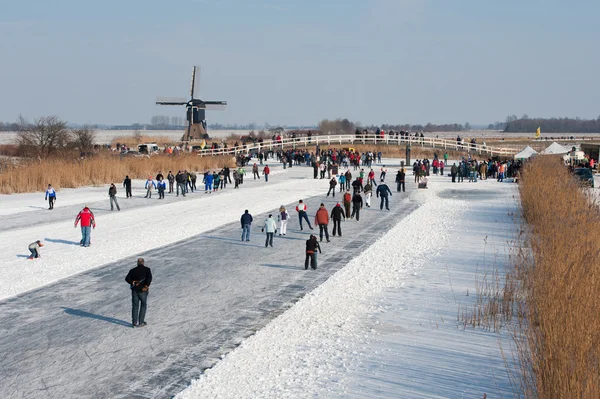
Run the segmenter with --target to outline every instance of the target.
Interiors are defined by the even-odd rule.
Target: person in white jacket
[[[272,214],[269,214],[268,218],[266,219],[263,227],[261,230],[263,233],[266,229],[266,236],[265,247],[269,246],[273,247],[273,237],[277,230],[276,227],[276,223],[274,219],[272,218]]]
[[[282,204],[279,209],[278,222],[279,220],[280,224],[279,235],[286,235],[287,228],[287,224],[289,219],[289,215],[286,209]]]

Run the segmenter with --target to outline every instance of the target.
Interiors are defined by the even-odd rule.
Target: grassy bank
[[[226,165],[233,166],[235,163],[232,157],[199,157],[195,155],[188,154],[177,156],[158,155],[148,158],[139,158],[129,157],[121,158],[117,155],[102,154],[85,160],[75,160],[55,159],[27,162],[11,167],[4,168],[0,174],[0,193],[5,194],[44,191],[49,183],[58,189],[63,188],[73,188],[85,186],[109,184],[113,182],[121,182],[127,174],[132,178],[145,179],[150,175],[155,176],[160,169],[165,176],[170,169],[174,174],[179,170],[197,171],[213,170],[224,167]]]
[[[600,273],[599,269],[600,253],[600,241],[595,233],[600,223],[600,213],[597,206],[586,191],[582,190],[558,159],[551,157],[539,157],[526,166],[522,176],[520,191],[523,215],[528,224],[530,250],[522,251],[517,257],[515,275],[522,284],[523,301],[520,307],[520,328],[515,336],[523,374],[523,391],[526,397],[553,398],[600,398]]]

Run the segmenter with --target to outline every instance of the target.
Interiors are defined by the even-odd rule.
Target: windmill
[[[187,141],[189,142],[192,135],[192,130],[198,130],[199,139],[201,134],[206,131],[205,110],[224,110],[227,105],[227,101],[204,101],[199,98],[200,66],[193,66],[191,85],[190,100],[183,98],[174,98],[158,97],[156,101],[156,105],[185,105],[187,110],[186,114],[188,123],[187,132]]]

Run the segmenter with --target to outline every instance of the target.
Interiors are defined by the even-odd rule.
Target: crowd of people
[[[392,191],[386,182],[390,170],[382,161],[382,152],[371,151],[360,153],[347,149],[333,149],[321,150],[318,146],[313,153],[302,149],[270,150],[237,157],[237,167],[226,166],[217,171],[207,171],[200,173],[206,194],[226,189],[228,184],[234,184],[235,190],[243,185],[247,167],[255,156],[257,162],[251,167],[254,180],[269,181],[270,169],[266,162],[279,162],[285,167],[302,166],[313,168],[313,179],[328,179],[328,190],[324,198],[338,194],[341,198],[328,210],[324,203],[312,211],[301,198],[295,207],[299,230],[318,228],[318,234],[310,234],[304,245],[305,262],[304,267],[316,270],[318,266],[318,254],[322,253],[321,242],[330,243],[333,237],[342,237],[342,222],[349,220],[360,222],[362,207],[371,208],[373,192],[379,200],[379,211],[389,210]],[[520,162],[487,160],[478,161],[469,157],[453,163],[449,170],[452,182],[473,181],[480,179],[495,178],[501,181],[505,178],[517,176],[521,167]],[[179,170],[175,173],[169,170],[165,177],[161,170],[156,173],[156,177],[149,175],[144,184],[146,194],[144,198],[151,199],[154,191],[158,191],[158,200],[164,199],[166,194],[179,196],[203,190],[197,188],[198,172]],[[147,296],[152,276],[149,268],[144,265],[144,260],[140,258],[136,267],[130,271],[126,279],[130,286],[132,294],[132,327],[142,327],[146,325],[145,318]],[[415,182],[421,188],[426,188],[428,175],[443,175],[448,169],[448,153],[440,157],[436,153],[433,160],[426,159],[416,160],[412,165]],[[276,215],[270,213],[260,226],[265,236],[265,248],[273,247],[275,235],[284,236],[288,234],[288,225],[292,219],[285,206],[281,205]],[[97,226],[94,214],[86,205],[77,215],[74,226],[81,226],[81,247],[91,246],[91,231]],[[239,217],[242,231],[241,240],[247,242],[251,240],[251,229],[254,219],[248,209]],[[406,170],[403,164],[395,174],[396,193],[406,192]],[[111,182],[108,192],[110,209],[120,211],[121,207],[117,198],[117,186]],[[40,258],[41,240],[29,244],[30,259]],[[45,198],[49,203],[49,209],[53,209],[57,192],[48,184]],[[127,175],[122,184],[127,199],[132,198],[132,179]],[[329,223],[333,226],[330,236]],[[314,215],[312,223],[309,214]]]

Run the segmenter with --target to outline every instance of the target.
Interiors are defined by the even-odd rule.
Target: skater
[[[45,200],[48,200],[49,204],[49,210],[52,210],[54,206],[54,202],[56,201],[56,193],[54,189],[51,184],[48,184],[48,187],[45,194]]]
[[[167,179],[169,183],[169,193],[173,193],[173,189],[175,180],[175,176],[173,175],[171,171],[169,171],[167,177]]]
[[[253,176],[255,181],[258,178],[260,180],[259,170],[258,169],[258,165],[255,163],[254,162],[253,169]],[[261,160],[261,164],[262,166],[262,162]]]
[[[328,197],[330,193],[332,193],[334,198],[335,198],[335,190],[337,183],[336,177],[334,175],[329,182],[329,189],[327,194],[326,197]]]
[[[303,230],[302,221],[304,219],[308,225],[311,231],[312,230],[313,230],[312,226],[311,226],[306,212],[307,208],[305,204],[304,205],[303,200],[299,200],[299,204],[296,206],[296,210],[298,214],[299,220],[300,230]]]
[[[80,246],[89,247],[91,239],[91,233],[92,227],[94,230],[96,226],[95,219],[93,213],[89,208],[90,207],[85,206],[78,214],[75,221],[74,226],[76,228],[78,223],[81,222],[81,226],[82,238],[80,242]]]
[[[319,243],[314,235],[311,234],[309,239],[306,242],[306,251],[305,266],[305,270],[307,270],[309,265],[309,260],[312,269],[315,270],[317,269],[317,251],[321,254],[321,249]]]
[[[392,197],[392,193],[386,183],[381,183],[377,188],[376,193],[377,197],[381,197],[380,206],[380,210],[382,210],[385,202],[385,207],[388,211],[389,209],[389,203],[388,194]]]
[[[137,266],[129,271],[125,279],[125,280],[130,286],[132,297],[132,327],[144,327],[148,324],[145,321],[145,317],[147,306],[147,299],[150,285],[152,281],[152,276],[151,269],[145,266],[143,258],[138,258],[137,262]]]
[[[346,217],[350,217],[350,212],[352,200],[352,195],[351,195],[349,190],[347,190],[343,197],[343,203],[345,210]]]
[[[384,182],[386,175],[388,170],[384,164],[381,169],[380,180],[382,182]]]
[[[364,192],[365,198],[365,205],[368,207],[370,207],[372,195],[372,186],[370,182],[367,182],[369,183],[365,184],[363,192]]]
[[[251,225],[253,221],[252,215],[248,213],[250,212],[247,210],[245,210],[243,215],[242,215],[240,220],[242,229],[242,238],[241,236],[242,241],[250,241],[250,237]]]
[[[325,206],[322,202],[319,208],[316,213],[315,218],[315,225],[319,226],[320,241],[323,242],[323,234],[325,234],[326,242],[330,242],[328,230],[329,214],[325,207]]]
[[[145,187],[147,191],[146,196],[143,198],[151,198],[152,190],[152,188],[156,188],[156,185],[152,178],[152,176],[149,176],[145,184]]]
[[[396,176],[397,190],[397,192],[405,192],[405,178],[406,174],[403,168],[398,171],[398,172]]]
[[[126,198],[131,198],[132,196],[131,190],[132,182],[128,175],[127,174],[123,182],[123,187],[125,188],[126,192]]]
[[[339,183],[339,192],[342,193],[346,188],[346,179],[345,174],[340,174],[338,179]]]
[[[111,182],[108,193],[109,194],[111,211],[115,210],[114,209],[114,205],[116,205],[116,207],[120,212],[120,208],[116,197],[117,191],[116,187],[113,182],[112,184]]]
[[[268,165],[265,165],[264,169],[263,167],[263,174],[265,178],[265,182],[268,182],[268,178],[270,173],[270,169]]]
[[[239,177],[240,179],[240,183],[238,184],[243,184],[244,175],[246,174],[245,168],[241,167],[239,168],[238,169]]]
[[[265,247],[269,246],[273,247],[273,237],[276,232],[277,232],[275,220],[272,218],[272,214],[269,214],[268,218],[266,219],[262,229],[261,228],[261,232],[265,232],[266,229],[266,236]]]
[[[159,199],[164,199],[165,192],[166,188],[166,182],[161,178],[157,183],[158,192],[159,196]]]
[[[359,221],[360,214],[360,210],[362,210],[363,205],[363,201],[361,196],[359,193],[355,193],[352,198],[352,213],[350,217],[352,219],[355,215],[356,217],[356,221]]]
[[[450,172],[452,180],[452,183],[454,183],[456,182],[457,172],[458,174],[458,169],[455,162],[454,164],[453,162],[452,168],[451,166]]]
[[[336,231],[338,236],[342,237],[341,226],[341,220],[346,218],[346,215],[343,208],[342,207],[339,202],[338,202],[331,211],[331,218],[333,221],[333,225],[332,236],[336,236]]]
[[[175,177],[175,180],[177,184],[176,191],[176,196],[180,196],[179,195],[180,190],[181,192],[184,197],[186,196],[185,191],[185,187],[186,183],[185,180],[186,176],[180,171],[179,170]]]
[[[207,171],[204,177],[205,189],[205,193],[211,193],[213,188],[212,185],[213,187],[214,175]]]
[[[352,175],[349,169],[348,169],[345,174],[345,179],[346,185],[345,189],[348,190],[350,190],[350,188],[352,181]]]
[[[289,215],[286,209],[282,204],[279,209],[278,220],[280,223],[279,236],[284,235],[285,237],[287,230],[287,223],[289,219]]]
[[[28,248],[31,254],[28,258],[28,259],[41,258],[41,256],[39,252],[39,248],[44,246],[43,245],[40,240],[38,240],[34,242],[30,244],[29,244]]]
[[[234,169],[232,173],[233,174],[234,182],[234,189],[238,189],[239,188],[240,180],[240,176],[238,171],[236,170],[238,169]]]

